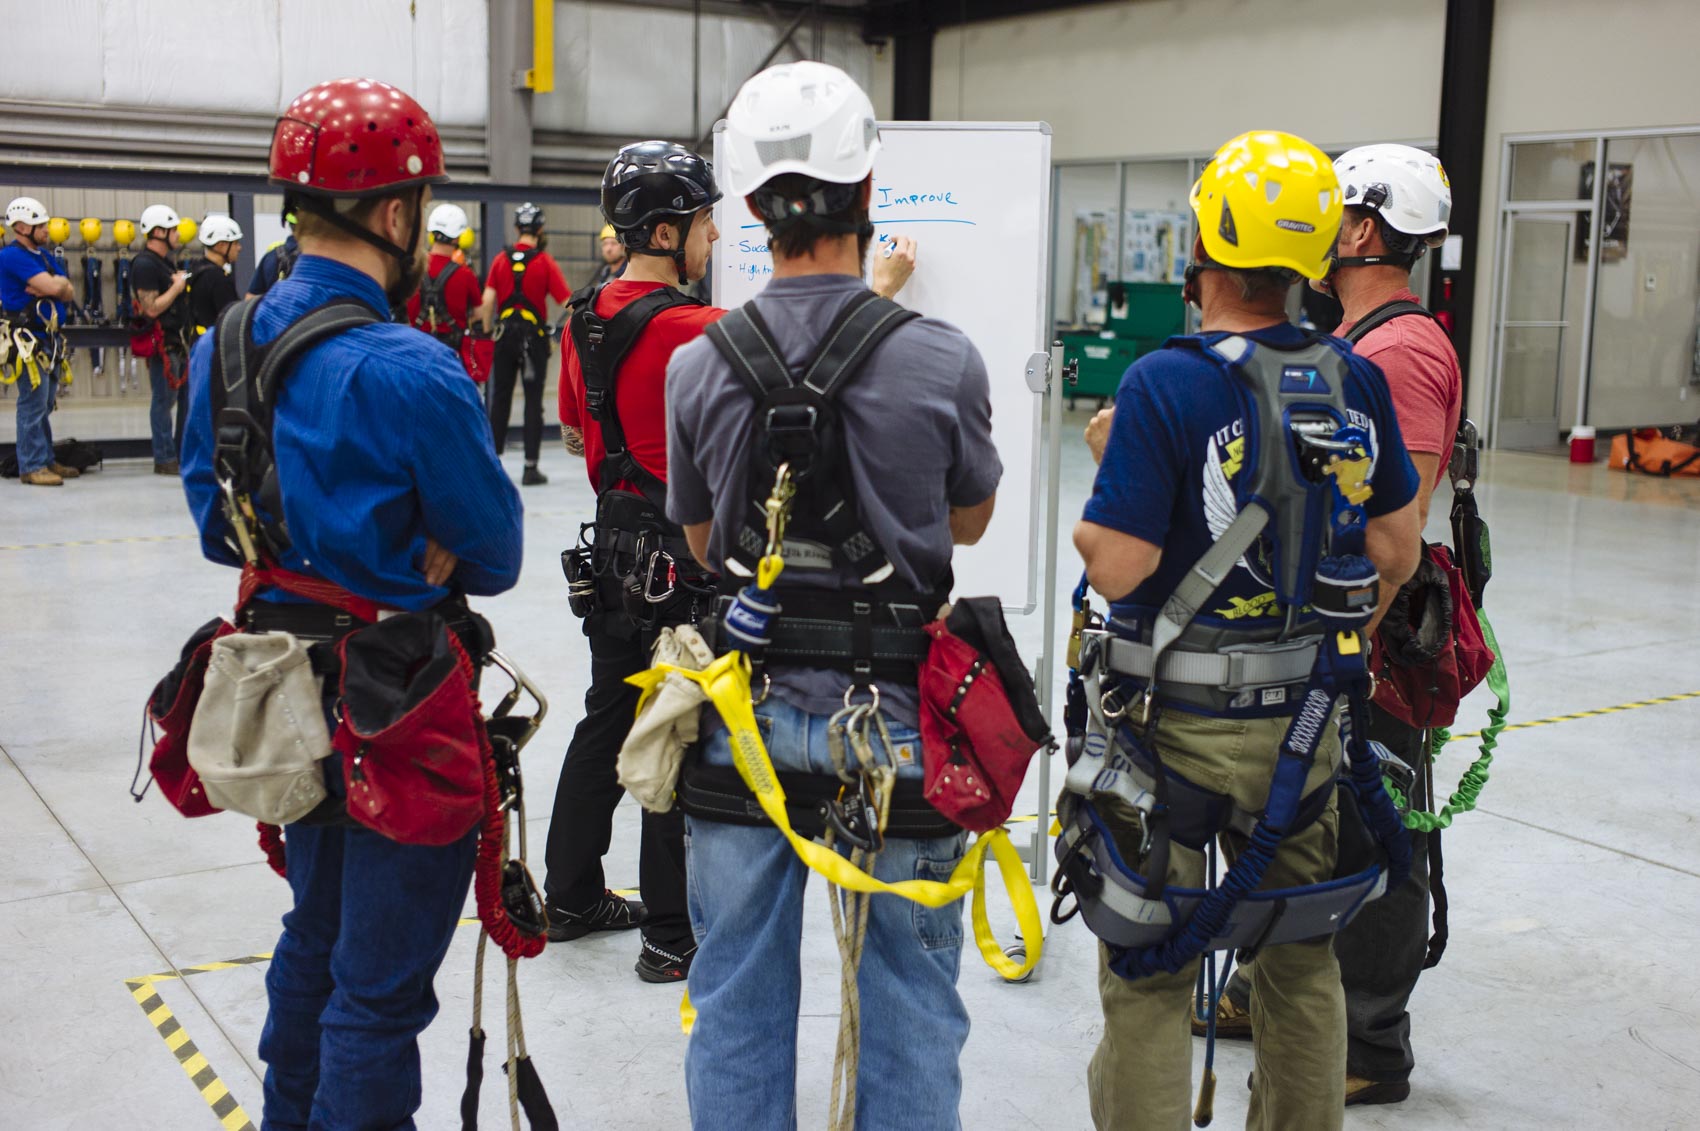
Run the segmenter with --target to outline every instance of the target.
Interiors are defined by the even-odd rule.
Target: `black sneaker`
[[[682,983],[686,979],[698,945],[693,943],[681,953],[675,953],[645,938],[634,970],[645,983],[658,984]]]
[[[554,942],[571,941],[595,932],[626,930],[640,926],[647,918],[646,909],[640,901],[624,899],[607,890],[587,909],[575,913],[553,905],[548,907],[549,926],[547,932],[548,939]]]
[[[548,484],[548,478],[537,466],[528,464],[524,468],[522,475],[522,485],[527,486]]]

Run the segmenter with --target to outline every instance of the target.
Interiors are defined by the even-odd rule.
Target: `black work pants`
[[[1410,1039],[1411,1019],[1407,1006],[1427,957],[1430,921],[1429,834],[1412,830],[1412,871],[1409,881],[1364,907],[1338,938],[1335,945],[1346,996],[1348,1027],[1348,1074],[1374,1082],[1406,1081],[1415,1065]],[[1418,771],[1413,805],[1425,807],[1431,771],[1426,748],[1427,734],[1373,707],[1370,735]]]
[[[607,887],[601,862],[611,843],[613,814],[624,792],[616,777],[616,757],[633,723],[639,692],[624,679],[649,667],[649,633],[632,638],[609,629],[602,613],[586,624],[591,654],[591,682],[585,696],[585,714],[573,735],[560,775],[546,849],[546,892],[549,904],[572,912],[587,908]],[[686,905],[683,814],[677,808],[666,814],[643,812],[638,882],[649,916],[642,933],[657,945],[676,953],[693,943]]]
[[[505,449],[516,379],[521,382],[524,400],[523,435],[525,462],[536,465],[540,455],[543,420],[543,399],[546,376],[545,372],[550,352],[548,336],[517,326],[508,327],[495,344],[492,370],[486,386],[487,405],[496,452],[499,456]]]

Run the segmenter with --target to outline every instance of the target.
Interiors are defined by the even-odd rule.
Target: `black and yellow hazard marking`
[[[251,965],[268,960],[272,956],[267,953],[127,979],[126,985],[135,1001],[226,1131],[254,1131],[255,1125],[157,992],[157,983],[179,980],[197,974]]]
[[[1509,724],[1503,728],[1503,733],[1587,719],[1665,704],[1700,699],[1700,690],[1664,696],[1534,720]],[[1457,734],[1451,737],[1452,742],[1481,737],[1481,730]]]
[[[0,551],[19,551],[119,545],[184,541],[199,539],[199,534],[171,534],[163,535],[142,536],[35,543],[0,545]]]

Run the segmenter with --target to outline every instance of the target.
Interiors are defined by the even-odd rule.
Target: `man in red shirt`
[[[475,273],[455,261],[459,239],[471,227],[465,212],[455,204],[441,203],[432,210],[426,226],[431,241],[426,275],[418,291],[408,300],[406,309],[409,324],[433,336],[456,352],[471,375],[462,345],[470,320],[478,312],[482,293]]]
[[[538,468],[543,420],[543,391],[550,346],[548,311],[550,299],[564,306],[571,292],[556,261],[547,253],[543,209],[528,201],[515,210],[516,241],[493,260],[483,293],[482,308],[494,312],[496,343],[491,375],[486,392],[494,442],[498,455],[504,451],[514,386],[523,363],[529,376],[522,378],[524,397],[524,485],[546,484],[547,478]]]
[[[1334,162],[1346,202],[1333,271],[1317,288],[1333,294],[1343,306],[1344,320],[1335,332],[1384,371],[1408,454],[1420,477],[1416,500],[1421,521],[1426,524],[1433,491],[1444,475],[1462,413],[1462,380],[1458,357],[1448,337],[1409,288],[1414,263],[1446,237],[1452,199],[1445,171],[1431,154],[1405,145],[1379,144],[1352,149]],[[1397,1103],[1408,1097],[1413,1060],[1407,1005],[1428,955],[1430,884],[1428,834],[1412,832],[1413,861],[1410,881],[1366,906],[1335,942],[1345,992],[1348,1027],[1346,1106]],[[1428,731],[1412,727],[1372,704],[1370,734],[1417,771],[1416,799],[1431,793]],[[1218,1036],[1249,1036],[1249,983],[1240,967],[1220,1005]]]
[[[676,144],[652,141],[625,146],[609,165],[602,186],[603,211],[628,256],[622,275],[575,297],[564,346],[558,408],[568,452],[583,456],[598,501],[595,558],[607,564],[595,579],[596,599],[584,622],[593,664],[585,711],[563,763],[546,850],[550,937],[559,942],[599,931],[644,928],[637,973],[647,983],[683,982],[696,949],[685,902],[683,822],[681,812],[644,813],[639,868],[643,902],[626,901],[607,890],[600,861],[610,845],[613,813],[622,795],[615,762],[635,715],[638,692],[624,679],[648,667],[654,636],[665,625],[688,623],[707,611],[713,592],[679,529],[665,519],[667,461],[665,375],[671,355],[726,312],[691,299],[680,289],[704,277],[718,232],[709,210],[721,196],[708,161]],[[888,297],[902,288],[914,266],[914,242],[901,237],[891,257],[876,259],[875,289]]]

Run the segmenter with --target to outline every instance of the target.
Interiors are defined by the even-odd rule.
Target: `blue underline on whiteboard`
[[[977,222],[963,219],[927,218],[920,219],[891,219],[874,221],[874,227],[880,227],[897,224],[953,224],[971,226],[977,226]],[[741,225],[739,230],[751,230],[761,228],[766,225],[758,223]]]

